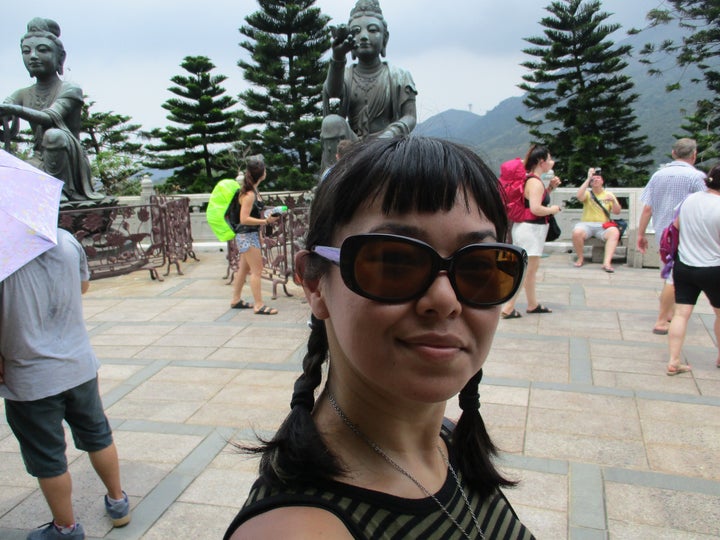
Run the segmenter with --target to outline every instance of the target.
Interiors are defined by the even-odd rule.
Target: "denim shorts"
[[[573,230],[583,230],[587,238],[591,238],[594,237],[604,241],[607,229],[603,229],[603,223],[597,222],[579,222],[574,225]]]
[[[254,232],[240,233],[236,234],[235,240],[238,248],[239,253],[244,253],[252,247],[261,248],[259,237],[259,232],[255,231]]]
[[[5,400],[6,418],[19,444],[27,472],[34,477],[49,478],[61,475],[67,471],[66,444],[62,420],[66,421],[70,427],[76,449],[93,452],[106,448],[113,442],[111,429],[104,411],[98,389],[98,381],[97,377],[85,383],[56,395],[33,401],[21,401]]]

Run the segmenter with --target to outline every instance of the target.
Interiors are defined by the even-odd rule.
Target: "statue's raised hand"
[[[344,60],[347,54],[357,46],[355,39],[355,33],[349,29],[346,25],[340,25],[331,27],[333,58],[338,61]]]

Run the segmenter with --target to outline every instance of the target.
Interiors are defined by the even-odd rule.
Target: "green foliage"
[[[136,187],[131,177],[142,169],[142,161],[144,154],[143,144],[139,142],[133,142],[132,137],[138,140],[140,136],[140,124],[130,124],[131,117],[111,112],[89,112],[95,102],[86,100],[82,109],[82,127],[81,142],[87,153],[91,163],[92,171],[94,177],[100,178],[108,194],[113,195],[126,195],[130,191],[135,191]],[[137,188],[138,194],[140,187],[138,182]]]
[[[289,2],[282,0],[258,0],[261,9],[245,18],[246,23],[239,30],[247,39],[239,44],[251,54],[251,62],[239,61],[238,65],[243,70],[245,79],[253,86],[239,96],[246,110],[238,114],[239,125],[243,128],[241,140],[250,153],[263,153],[269,175],[264,185],[271,189],[306,189],[315,185],[321,154],[319,137],[321,118],[321,90],[328,66],[321,58],[331,45],[326,26],[330,18],[322,14],[319,8],[312,7],[316,0],[304,0]]]
[[[720,139],[717,134],[720,129],[718,121],[718,115],[715,106],[711,100],[698,100],[695,112],[686,118],[686,123],[681,126],[684,131],[691,137],[696,140],[698,147],[698,154],[696,164],[698,168],[708,171],[715,165],[720,157]]]
[[[159,144],[148,145],[147,149],[152,152],[144,162],[149,167],[174,171],[168,180],[168,186],[178,186],[180,192],[210,192],[217,179],[236,174],[236,169],[232,171],[225,169],[221,160],[216,159],[238,136],[235,113],[228,110],[238,102],[233,98],[224,95],[225,91],[221,84],[228,78],[222,75],[214,76],[209,73],[216,67],[206,56],[186,56],[180,66],[191,75],[177,75],[170,79],[176,85],[170,87],[169,91],[179,97],[169,99],[161,106],[169,112],[167,119],[178,125],[152,130],[149,134],[150,138],[159,139]]]
[[[720,3],[716,0],[667,0],[662,7],[651,10],[647,15],[651,27],[675,23],[687,30],[687,34],[679,40],[666,39],[657,44],[653,43],[646,44],[642,50],[643,62],[648,65],[650,74],[663,75],[663,71],[655,66],[666,55],[674,56],[679,66],[696,66],[702,74],[702,79],[690,78],[690,84],[703,82],[711,94],[711,98],[698,101],[696,112],[687,117],[687,123],[683,127],[687,133],[683,136],[689,136],[697,140],[700,153],[699,158],[704,160],[715,159],[720,155]],[[680,90],[683,86],[682,81],[673,81],[665,86],[668,91]]]
[[[579,184],[585,176],[588,167],[599,166],[612,172],[612,180],[622,186],[643,185],[647,179],[648,155],[652,150],[644,136],[635,135],[639,128],[633,108],[638,95],[632,92],[634,85],[630,77],[624,74],[631,47],[615,45],[608,37],[619,25],[605,23],[610,14],[600,11],[600,0],[555,0],[545,9],[551,14],[541,19],[540,24],[545,28],[543,36],[525,38],[532,46],[523,51],[534,58],[521,64],[533,72],[523,76],[524,82],[518,86],[527,93],[522,101],[529,110],[540,112],[537,116],[518,117],[516,121],[528,126],[530,135],[548,147],[558,161],[554,170],[570,184]]]

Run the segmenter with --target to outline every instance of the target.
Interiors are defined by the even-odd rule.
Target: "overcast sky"
[[[94,111],[113,111],[130,116],[145,129],[167,126],[166,112],[161,106],[169,97],[170,76],[187,73],[179,66],[185,56],[207,56],[217,66],[212,74],[228,76],[223,87],[234,97],[247,87],[236,61],[247,54],[238,44],[244,37],[238,30],[247,15],[260,9],[256,0],[98,0],[8,0],[0,19],[0,99],[32,83],[22,63],[19,42],[30,19],[37,16],[54,19],[59,23],[67,55],[64,78],[76,82],[96,105]],[[551,0],[380,0],[390,32],[386,61],[410,70],[418,89],[418,116],[420,122],[447,109],[469,110],[481,114],[493,108],[505,98],[521,94],[517,86],[526,70],[518,65],[529,58],[521,52],[527,44],[522,38],[541,34],[540,20]],[[601,0],[604,11],[613,14],[608,21],[622,24],[624,28],[612,36],[615,42],[622,40],[628,28],[645,26],[645,13],[661,4],[663,0]],[[332,24],[346,23],[355,0],[318,0],[315,5],[332,18]]]

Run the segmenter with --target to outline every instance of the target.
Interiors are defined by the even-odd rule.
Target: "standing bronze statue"
[[[324,116],[321,131],[321,138],[323,147],[322,162],[323,170],[335,163],[337,142],[342,139],[356,140],[371,137],[390,137],[409,134],[416,126],[416,87],[410,73],[381,60],[386,54],[386,48],[389,36],[387,25],[377,0],[359,0],[351,11],[348,24],[333,28],[332,56],[323,90]],[[333,97],[339,100],[339,114],[330,114],[330,101]],[[346,57],[349,52],[357,62],[347,67]]]
[[[42,18],[34,18],[27,24],[27,32],[21,40],[21,50],[24,63],[29,74],[37,80],[34,85],[16,91],[0,105],[0,115],[3,121],[3,139],[7,142],[19,133],[19,118],[29,122],[34,137],[33,156],[27,161],[64,182],[63,201],[98,201],[105,196],[93,189],[90,165],[79,139],[83,101],[83,94],[80,86],[61,80],[66,53],[60,38],[60,26],[54,21]]]

